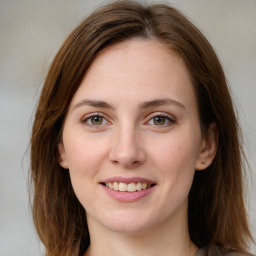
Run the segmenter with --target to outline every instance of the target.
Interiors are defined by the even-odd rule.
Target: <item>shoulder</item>
[[[196,256],[256,256],[256,255],[251,254],[247,253],[234,251],[226,252],[224,254],[220,248],[216,246],[211,246],[213,247],[205,247],[200,249],[195,255]]]

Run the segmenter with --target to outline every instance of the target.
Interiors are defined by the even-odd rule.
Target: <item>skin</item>
[[[189,236],[187,218],[188,196],[192,183],[195,170],[202,170],[212,163],[216,150],[214,125],[211,125],[208,132],[202,136],[195,94],[189,73],[182,59],[175,53],[158,42],[133,39],[106,48],[98,55],[90,67],[72,100],[65,121],[63,129],[63,140],[58,145],[60,156],[60,165],[69,170],[73,188],[79,200],[86,210],[87,218],[91,241],[91,245],[85,255],[194,255],[198,248],[192,243]],[[110,195],[102,184],[105,180],[116,176],[124,178],[143,178],[151,180],[154,185],[146,196],[134,201],[120,201]]]

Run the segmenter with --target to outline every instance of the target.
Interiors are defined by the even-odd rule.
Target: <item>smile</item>
[[[134,183],[136,182],[128,183],[129,184],[122,182],[107,182],[103,184],[105,185],[105,186],[112,190],[123,192],[134,192],[144,190],[151,187],[154,184],[148,184],[144,182],[140,182]]]
[[[149,195],[157,188],[157,183],[151,180],[140,177],[126,177],[117,176],[113,177],[110,177],[100,182],[100,183],[102,187],[109,196],[118,201],[123,202],[134,202],[140,200]]]

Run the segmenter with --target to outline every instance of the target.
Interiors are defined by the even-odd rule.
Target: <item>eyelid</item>
[[[85,122],[90,118],[96,116],[98,116],[104,118],[106,120],[107,124],[108,124],[112,123],[108,120],[111,119],[105,114],[101,112],[91,112],[93,113],[89,113],[85,115],[81,118],[81,123],[85,123],[89,126],[94,127],[98,126],[96,125],[92,125],[88,123]],[[97,125],[100,127],[100,126],[104,126],[106,124],[101,124],[103,125]]]
[[[172,115],[168,113],[164,112],[155,112],[153,113],[152,113],[147,116],[147,120],[146,123],[147,123],[152,119],[155,117],[159,117],[158,116],[166,118],[170,120],[170,123],[175,123],[177,122],[176,118]]]

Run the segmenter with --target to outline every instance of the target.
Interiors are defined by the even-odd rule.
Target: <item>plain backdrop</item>
[[[67,0],[0,0],[0,154],[0,256],[40,256],[42,250],[33,227],[29,205],[27,189],[27,176],[29,165],[29,154],[27,150],[35,106],[47,71],[54,56],[64,40],[77,24],[94,9],[107,1]],[[207,37],[215,49],[222,63],[230,85],[245,137],[245,148],[251,167],[251,174],[247,175],[248,189],[247,205],[253,234],[256,237],[256,98],[256,0],[171,0],[165,2],[171,4],[184,12],[192,21]],[[256,245],[252,245],[252,252],[256,253]]]

